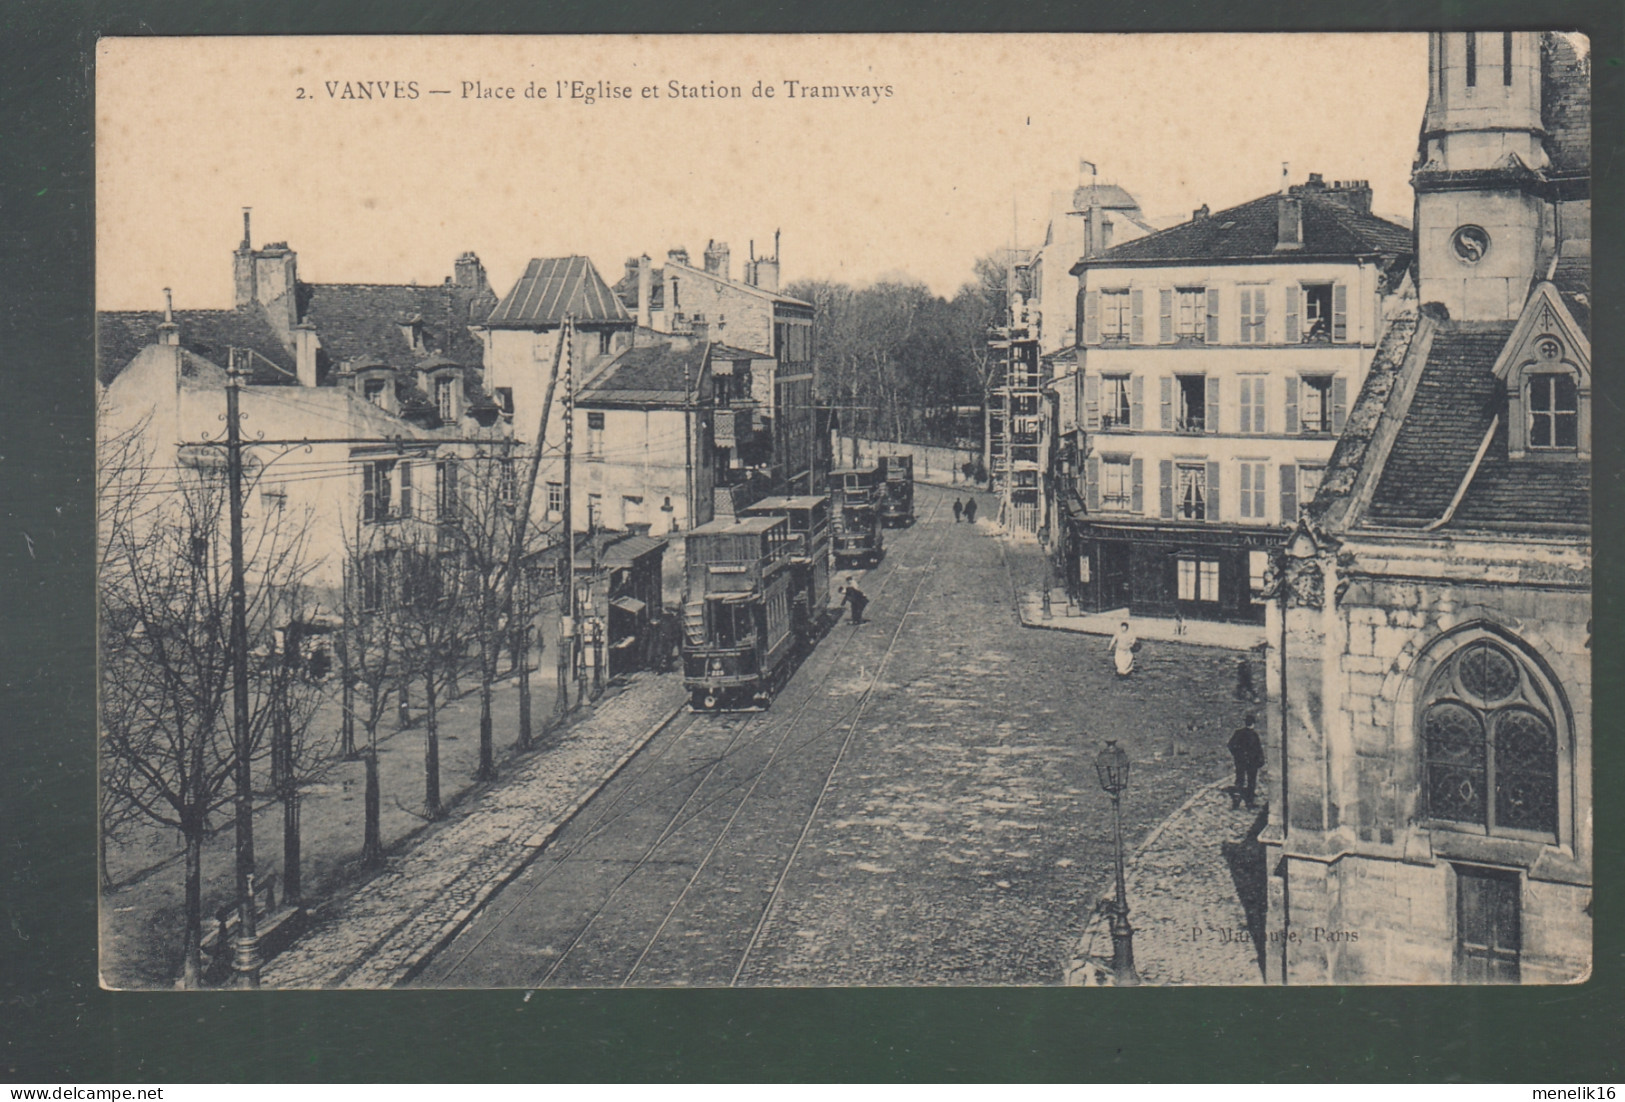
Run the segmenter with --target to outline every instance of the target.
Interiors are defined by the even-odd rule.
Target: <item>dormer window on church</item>
[[[1528,391],[1528,442],[1532,449],[1578,449],[1579,391],[1573,375],[1565,372],[1540,372],[1526,376]]]

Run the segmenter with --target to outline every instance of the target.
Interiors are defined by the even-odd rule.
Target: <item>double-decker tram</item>
[[[685,683],[694,710],[758,710],[764,708],[789,676],[797,642],[791,610],[793,540],[785,517],[756,516],[735,520],[714,520],[687,533],[686,542],[683,662]]]
[[[801,495],[764,498],[743,510],[747,517],[782,517],[787,521],[791,543],[791,613],[798,644],[809,648],[822,631],[829,613],[831,527],[829,498],[825,496]]]
[[[833,519],[833,556],[837,568],[860,564],[871,566],[877,564],[885,551],[880,508],[884,491],[880,468],[872,466],[837,469],[828,473]]]
[[[880,457],[880,465],[883,476],[882,489],[881,516],[883,524],[900,527],[910,524],[914,521],[914,486],[912,454],[904,455],[886,455]]]

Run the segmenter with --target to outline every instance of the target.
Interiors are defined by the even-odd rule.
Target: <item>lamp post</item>
[[[1127,754],[1112,740],[1108,740],[1095,762],[1100,785],[1112,797],[1115,851],[1116,896],[1104,909],[1108,911],[1113,947],[1112,969],[1116,986],[1137,986],[1141,981],[1134,964],[1132,936],[1133,932],[1128,920],[1128,907],[1126,899],[1125,868],[1121,813],[1121,794],[1127,788],[1130,764]]]

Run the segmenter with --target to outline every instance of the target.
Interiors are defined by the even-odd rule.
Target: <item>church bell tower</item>
[[[1551,209],[1547,196],[1545,133],[1542,122],[1542,46],[1539,32],[1442,31],[1429,34],[1429,94],[1413,178],[1418,243],[1418,286],[1420,301],[1444,304],[1453,320],[1506,320],[1518,317],[1534,277],[1550,263],[1552,246]]]

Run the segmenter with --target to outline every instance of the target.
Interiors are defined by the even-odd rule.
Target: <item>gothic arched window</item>
[[[1434,671],[1420,707],[1426,816],[1431,819],[1480,828],[1489,833],[1532,835],[1558,840],[1559,713],[1539,674],[1510,649],[1489,637],[1477,637],[1450,655]]]

